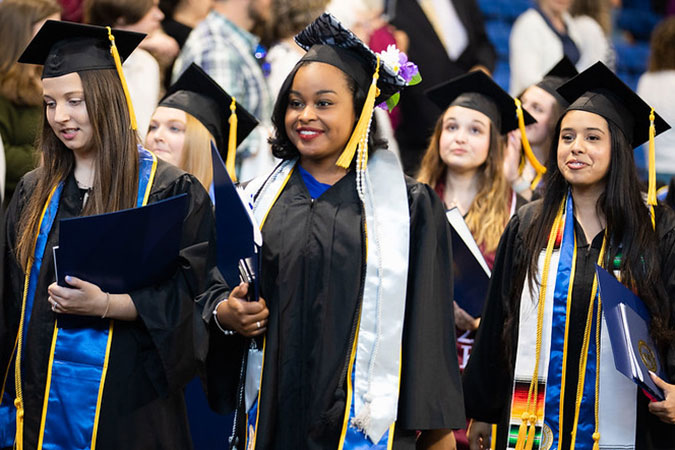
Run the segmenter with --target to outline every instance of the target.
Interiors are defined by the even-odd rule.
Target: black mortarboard
[[[21,63],[44,65],[42,78],[49,78],[56,77],[79,71],[103,69],[115,69],[116,65],[111,49],[108,28],[61,21],[47,20],[28,45],[18,60]],[[111,30],[122,62],[127,58],[144,38],[145,34],[127,31]]]
[[[232,98],[209,76],[197,65],[192,63],[183,73],[177,81],[169,88],[164,97],[160,100],[159,105],[183,110],[198,119],[209,131],[213,136],[218,149],[222,156],[226,161],[228,149],[227,140],[229,135]],[[249,135],[258,124],[258,120],[237,102],[236,107],[237,120],[236,141],[236,147]]]
[[[564,56],[543,78],[543,79],[535,85],[544,90],[554,97],[558,103],[564,107],[568,106],[569,102],[562,97],[557,91],[558,88],[570,79],[579,74],[575,66],[567,56]]]
[[[368,90],[377,65],[377,55],[352,32],[341,24],[335,17],[328,13],[322,13],[316,20],[295,36],[295,42],[307,52],[300,60],[305,61],[323,62],[334,66],[352,76],[364,91]],[[377,84],[380,92],[376,99],[375,105],[383,102],[407,85],[406,81],[391,68],[381,62]]]
[[[513,98],[482,71],[473,71],[431,88],[425,93],[443,112],[450,106],[461,106],[481,112],[490,118],[502,135],[518,127],[517,108]],[[537,122],[527,111],[523,110],[525,125]]]
[[[634,149],[649,140],[650,114],[652,108],[625,84],[606,66],[602,62],[598,62],[558,88],[558,93],[571,104],[566,110],[580,110],[598,114],[621,129]],[[654,122],[656,134],[657,135],[671,127],[656,113]]]

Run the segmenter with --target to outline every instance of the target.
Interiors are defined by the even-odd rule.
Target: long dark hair
[[[275,129],[274,137],[269,139],[274,156],[281,159],[286,160],[301,156],[288,137],[285,127],[285,116],[288,105],[288,99],[294,78],[299,69],[309,64],[314,63],[313,61],[301,61],[293,69],[284,82],[281,88],[274,107],[272,118],[272,123]],[[366,99],[367,92],[359,86],[354,78],[343,71],[349,90],[352,92],[355,116],[354,127],[360,116],[361,112]],[[369,154],[380,148],[387,148],[387,140],[378,137],[378,131],[375,118],[373,117],[370,128],[368,144]]]
[[[653,229],[649,211],[644,199],[634,160],[633,150],[623,131],[608,120],[611,143],[611,158],[604,192],[597,201],[597,212],[606,218],[606,230],[609,244],[602,265],[612,271],[614,258],[621,253],[620,273],[622,282],[635,290],[652,314],[651,332],[661,350],[674,334],[666,328],[670,315],[668,298],[661,277],[658,243],[658,232]],[[521,293],[520,288],[533,290],[538,282],[538,256],[545,247],[560,204],[568,192],[569,185],[558,168],[557,159],[558,141],[556,137],[552,144],[547,163],[546,188],[542,201],[533,212],[532,220],[528,220],[522,232],[524,242],[523,257],[515,266],[514,288],[511,293],[504,330],[505,343],[508,348],[511,344],[509,336],[512,331],[514,320],[517,315],[516,306]],[[562,117],[556,125],[554,136],[559,137]],[[530,285],[524,286],[526,275],[530,280]],[[513,354],[509,347],[507,352]]]
[[[77,72],[81,78],[87,111],[93,130],[92,145],[96,150],[95,174],[92,191],[82,213],[88,215],[114,211],[134,207],[137,193],[138,153],[137,147],[138,139],[136,132],[130,128],[130,117],[120,79],[115,69],[105,69]],[[40,225],[40,215],[52,189],[61,182],[74,170],[75,162],[73,152],[64,145],[55,134],[43,113],[41,133],[38,138],[37,147],[42,153],[42,161],[38,169],[39,174],[37,184],[29,196],[26,207],[22,211],[18,229],[17,259],[25,270],[32,255],[35,237]]]

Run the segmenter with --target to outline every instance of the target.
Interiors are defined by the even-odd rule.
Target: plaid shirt
[[[238,157],[245,158],[258,153],[262,149],[268,150],[269,125],[272,109],[272,98],[260,65],[254,55],[259,41],[254,35],[238,27],[221,14],[212,10],[207,17],[191,32],[174,65],[172,79],[174,83],[182,73],[193,62],[200,66],[231,96],[235,97],[237,101],[262,122],[242,143],[238,148]],[[222,107],[229,109],[229,104]]]

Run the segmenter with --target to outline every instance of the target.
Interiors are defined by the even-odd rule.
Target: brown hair
[[[123,25],[127,25],[139,22],[153,6],[153,0],[85,0],[83,13],[85,23],[102,26],[115,26],[120,19]]]
[[[652,34],[650,45],[651,51],[649,61],[648,71],[653,72],[665,70],[671,70],[675,69],[675,17],[670,17],[665,19],[657,25]]]
[[[276,39],[283,39],[291,37],[302,30],[324,12],[329,2],[328,0],[287,0],[285,1],[273,2],[273,34]]]
[[[34,65],[20,64],[16,62],[26,46],[32,38],[33,26],[51,15],[62,12],[60,6],[53,0],[5,0],[0,2],[0,94],[15,104],[35,106],[39,105],[43,102],[42,97],[41,77],[42,67]]]
[[[138,181],[138,135],[129,127],[130,117],[120,79],[115,69],[106,69],[77,72],[81,78],[87,112],[93,129],[92,146],[96,152],[95,175],[91,194],[82,212],[83,216],[115,211],[135,206]],[[36,186],[29,194],[27,205],[22,211],[18,227],[17,259],[25,269],[33,256],[33,249],[40,224],[40,216],[52,189],[59,183],[64,181],[74,168],[75,162],[73,153],[57,137],[43,114],[42,128],[37,147],[41,150],[43,157],[37,170],[39,174]]]
[[[195,176],[201,183],[208,192],[213,178],[210,144],[214,139],[212,135],[200,121],[190,114],[186,112],[186,127],[182,158],[180,162],[180,168],[185,171]]]
[[[496,249],[509,217],[510,207],[509,197],[511,190],[502,170],[504,140],[490,120],[490,140],[487,159],[480,167],[479,189],[467,213],[465,220],[477,244],[483,247],[485,252],[492,252]],[[447,169],[440,156],[439,142],[443,127],[444,112],[437,121],[429,145],[422,160],[420,169],[417,177],[418,181],[429,184],[433,188],[444,179]]]
[[[569,11],[573,17],[584,15],[588,16],[595,20],[600,26],[607,37],[612,34],[611,0],[574,0]]]

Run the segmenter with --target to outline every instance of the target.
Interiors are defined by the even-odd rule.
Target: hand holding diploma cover
[[[53,248],[57,282],[60,286],[69,287],[65,280],[66,275],[76,277],[94,284],[106,292],[114,294],[126,293],[161,282],[171,277],[176,267],[180,244],[182,229],[187,207],[187,194],[182,194],[146,206],[98,215],[61,220],[59,227],[59,246]]]
[[[656,386],[648,372],[653,372],[662,379],[667,379],[656,347],[649,333],[650,314],[642,301],[638,297],[604,269],[596,265],[596,269],[602,302],[616,369],[638,385],[651,401],[661,401],[665,399],[663,390]]]
[[[248,294],[249,300],[256,302],[259,298],[259,287],[258,278],[260,263],[260,249],[262,245],[262,236],[247,200],[242,197],[243,192],[234,185],[227,171],[219,152],[212,143],[211,149],[212,153],[213,175],[216,208],[217,248],[218,252],[217,265],[227,284],[233,289],[241,282],[249,283]]]
[[[454,299],[461,308],[474,318],[481,316],[491,273],[489,268],[460,212],[457,208],[452,208],[445,213],[451,226],[452,238],[454,293]]]

